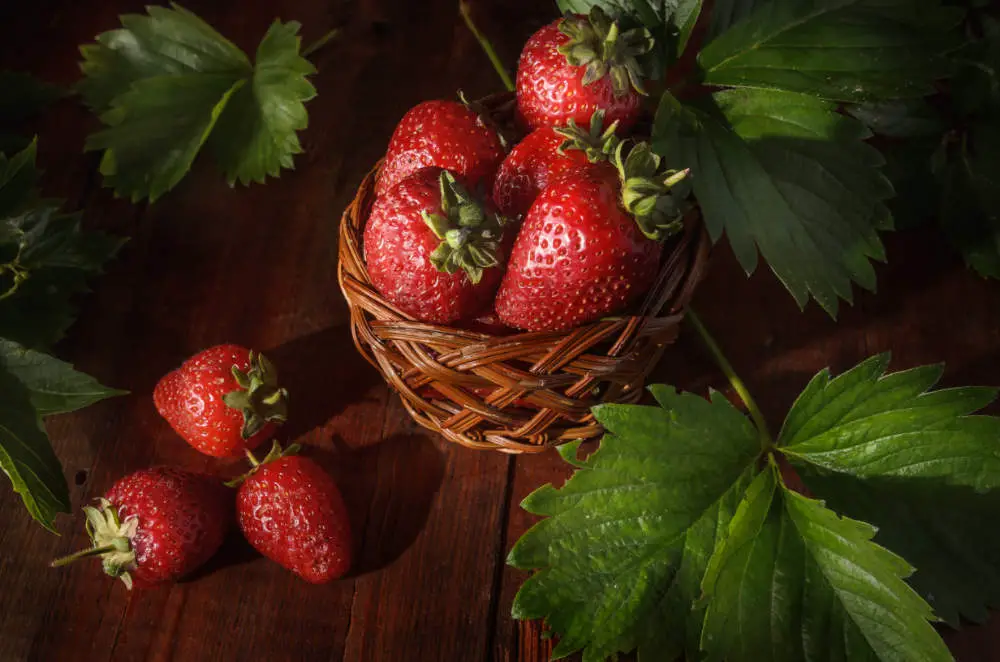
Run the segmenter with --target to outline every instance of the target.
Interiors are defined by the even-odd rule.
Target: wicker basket
[[[565,332],[535,332],[501,336],[419,322],[393,307],[371,285],[363,259],[362,238],[373,199],[379,163],[365,178],[343,216],[340,228],[338,281],[350,308],[352,334],[356,347],[398,393],[414,421],[451,441],[476,449],[495,449],[510,453],[535,452],[573,440],[595,438],[604,432],[588,410],[600,402],[635,402],[641,395],[645,379],[657,362],[666,346],[675,340],[684,309],[704,271],[710,244],[696,213],[686,220],[685,231],[667,243],[658,279],[634,314],[593,323]],[[512,96],[499,95],[481,101],[499,124],[511,126]]]

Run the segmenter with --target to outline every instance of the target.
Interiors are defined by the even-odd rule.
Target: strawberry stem
[[[745,384],[737,374],[717,343],[692,307],[688,307],[686,315],[705,346],[718,366],[724,374],[745,405],[754,424],[759,432],[762,450],[769,451],[774,445],[765,418]]]
[[[478,42],[490,61],[505,87],[509,91],[515,91],[515,86],[513,80],[501,61],[488,38],[479,31],[472,19],[470,6],[468,0],[460,0],[459,5],[460,13],[466,25]]]
[[[245,454],[253,469],[259,467],[260,463],[249,449],[245,449]]]
[[[74,562],[82,558],[101,555],[109,552],[118,551],[120,548],[113,544],[110,544],[99,547],[94,547],[77,551],[71,554],[54,560],[50,563],[50,567],[55,568],[64,566]]]
[[[338,27],[331,30],[312,43],[303,50],[301,56],[307,58],[320,49],[339,36],[341,31]]]

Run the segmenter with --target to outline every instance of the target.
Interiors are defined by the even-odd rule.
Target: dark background
[[[58,352],[106,384],[130,390],[131,394],[49,422],[48,428],[71,485],[74,514],[59,519],[57,538],[32,522],[11,490],[0,489],[0,660],[306,660],[359,661],[546,660],[550,649],[537,623],[513,623],[508,608],[525,575],[502,564],[508,548],[534,520],[516,506],[530,490],[568,475],[556,453],[519,458],[452,447],[411,424],[400,404],[353,348],[336,274],[336,222],[358,183],[383,150],[398,118],[420,99],[451,97],[459,87],[474,97],[500,89],[499,82],[457,13],[456,0],[186,1],[186,5],[251,54],[272,19],[299,20],[305,44],[340,25],[344,38],[316,54],[318,97],[308,104],[310,123],[296,167],[266,185],[230,190],[213,164],[201,159],[178,188],[153,205],[131,206],[100,187],[96,154],[82,154],[83,139],[97,124],[73,99],[58,103],[38,124],[45,191],[85,210],[87,224],[132,238],[83,304],[81,318]],[[350,507],[358,552],[353,576],[325,586],[313,587],[253,553],[235,532],[206,570],[176,586],[131,594],[91,564],[49,571],[48,560],[86,545],[79,507],[126,473],[158,462],[233,473],[237,469],[202,457],[177,438],[154,411],[150,394],[157,379],[199,348],[229,341],[260,348],[277,364],[294,400],[284,439],[298,439],[336,478]],[[766,268],[747,280],[723,245],[694,302],[775,425],[811,374],[828,365],[837,372],[878,351],[893,350],[893,369],[946,360],[946,384],[998,384],[1000,288],[966,271],[933,231],[888,235],[889,266],[879,267],[879,294],[860,293],[835,324],[813,304],[802,314]],[[28,71],[64,86],[77,80],[77,45],[118,26],[118,13],[142,11],[142,3],[123,0],[1,0],[0,68]],[[511,66],[524,39],[555,15],[554,3],[535,0],[477,0],[476,17]],[[701,393],[727,384],[686,331],[657,368],[656,379]],[[962,662],[1000,661],[1000,630],[995,621],[944,634]]]

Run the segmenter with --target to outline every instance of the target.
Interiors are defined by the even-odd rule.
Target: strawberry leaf
[[[86,290],[86,278],[100,272],[104,263],[116,253],[123,241],[97,232],[85,232],[81,228],[79,215],[61,214],[53,201],[40,200],[35,186],[38,176],[35,166],[35,147],[33,142],[27,149],[9,159],[0,154],[0,337],[34,348],[50,346],[62,337],[76,315],[70,300],[77,294]]]
[[[152,201],[174,187],[183,177],[207,140],[231,183],[263,182],[268,174],[277,176],[282,168],[291,168],[293,155],[302,151],[296,133],[306,126],[307,117],[303,103],[316,94],[306,77],[316,71],[299,53],[298,22],[274,22],[259,45],[255,63],[201,19],[175,4],[170,8],[148,7],[148,15],[126,15],[121,18],[123,28],[99,35],[95,44],[82,46],[84,79],[79,86],[82,94],[108,128],[89,137],[87,150],[104,150],[101,167],[107,185],[134,201],[148,197]]]
[[[730,90],[716,93],[698,105],[683,106],[667,92],[661,101],[653,130],[653,147],[673,169],[691,168],[692,182],[709,233],[716,242],[724,231],[737,257],[748,274],[756,270],[758,250],[801,307],[812,296],[834,317],[838,310],[838,298],[852,301],[851,282],[873,291],[876,283],[871,259],[885,260],[884,250],[876,231],[892,225],[884,201],[892,195],[892,187],[878,169],[884,161],[876,150],[863,142],[871,133],[859,121],[837,112],[836,104],[805,95],[769,90]]]
[[[776,467],[757,476],[729,525],[728,534],[711,559],[703,582],[707,606],[701,643],[710,661],[728,660],[736,662],[760,660],[761,651],[770,651],[769,659],[882,660],[929,662],[952,660],[949,651],[929,622],[934,619],[930,606],[902,580],[913,571],[908,562],[870,541],[876,529],[863,522],[842,518],[818,502],[788,490],[778,479]]]
[[[778,443],[812,490],[853,517],[862,517],[879,527],[878,540],[905,556],[919,568],[911,583],[932,603],[941,617],[956,625],[960,615],[982,621],[987,606],[1000,605],[1000,575],[995,569],[1000,558],[1000,536],[991,533],[1000,491],[1000,456],[997,451],[1000,434],[1000,418],[972,415],[994,400],[997,389],[973,387],[930,390],[942,374],[941,366],[926,366],[886,375],[888,356],[879,354],[833,380],[825,370],[811,381],[790,411]]]
[[[860,102],[923,96],[934,91],[930,81],[946,72],[942,54],[959,43],[951,30],[962,19],[961,9],[916,0],[774,0],[759,5],[716,37],[699,53],[699,62],[704,72],[704,82],[711,85],[777,89],[808,94],[834,100]],[[735,10],[746,10],[746,5],[736,4]]]
[[[37,412],[32,407],[30,393],[21,381],[0,366],[0,466],[10,479],[14,489],[21,497],[31,516],[48,529],[54,532],[54,519],[57,512],[69,512],[70,503],[68,487],[59,462],[52,449]]]
[[[942,196],[939,217],[942,228],[953,245],[962,253],[967,265],[985,277],[1000,278],[1000,133],[996,117],[972,123],[951,161],[942,167],[938,173]]]
[[[530,512],[548,517],[528,531],[513,548],[507,562],[516,567],[541,569],[518,592],[513,608],[515,618],[545,618],[560,635],[555,657],[584,648],[584,660],[599,660],[618,651],[639,648],[640,656],[672,660],[689,643],[697,644],[701,612],[691,612],[691,605],[698,596],[705,564],[752,475],[760,448],[758,435],[749,422],[718,393],[710,401],[660,385],[650,388],[661,406],[604,405],[593,410],[608,432],[597,452],[573,465],[580,467],[560,490],[548,484],[531,494],[521,505]]]
[[[66,413],[78,410],[110,397],[127,394],[127,392],[103,386],[90,376],[74,370],[73,366],[44,353],[28,349],[16,343],[0,338],[0,366],[22,383],[30,396],[31,404],[40,416]]]

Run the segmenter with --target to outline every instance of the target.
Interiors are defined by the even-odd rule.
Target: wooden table
[[[99,187],[95,154],[82,155],[83,137],[96,123],[73,101],[60,102],[38,124],[45,190],[86,211],[87,224],[132,238],[83,305],[82,316],[59,352],[104,383],[131,390],[131,394],[49,422],[49,430],[71,486],[75,514],[59,519],[60,538],[34,525],[9,489],[0,490],[0,661],[125,660],[300,660],[367,661],[546,660],[550,649],[537,623],[515,623],[509,616],[510,601],[525,576],[503,565],[506,551],[533,520],[516,505],[530,490],[568,475],[556,453],[519,458],[452,447],[414,425],[377,375],[353,349],[335,273],[338,216],[405,110],[422,99],[450,97],[458,87],[475,97],[498,89],[498,80],[457,14],[455,0],[189,0],[185,4],[250,53],[273,18],[300,20],[306,43],[340,25],[344,38],[316,54],[318,97],[309,104],[310,124],[296,169],[265,185],[230,190],[212,165],[203,160],[175,191],[153,205],[130,206]],[[159,377],[201,347],[228,340],[263,349],[277,364],[292,395],[293,416],[283,436],[300,441],[337,478],[350,507],[357,548],[357,566],[349,579],[315,588],[253,553],[236,532],[203,573],[174,587],[131,593],[86,562],[62,571],[48,570],[48,560],[87,544],[78,508],[123,474],[156,463],[227,470],[180,442],[152,408],[151,389]],[[765,268],[746,280],[726,247],[719,248],[695,304],[775,423],[811,374],[827,365],[838,371],[875,352],[894,350],[893,368],[947,360],[947,384],[1000,383],[1000,285],[979,280],[942,246],[940,236],[931,230],[888,236],[890,266],[879,267],[879,295],[861,293],[836,324],[814,306],[802,314]],[[23,69],[66,85],[77,79],[77,45],[117,25],[116,14],[141,10],[142,2],[127,0],[37,0],[0,5],[0,68]],[[505,61],[513,63],[526,36],[554,16],[553,2],[481,0],[475,12]],[[690,335],[684,334],[658,366],[655,378],[700,393],[727,385]],[[1000,621],[944,633],[959,659],[968,662],[1000,660]]]

